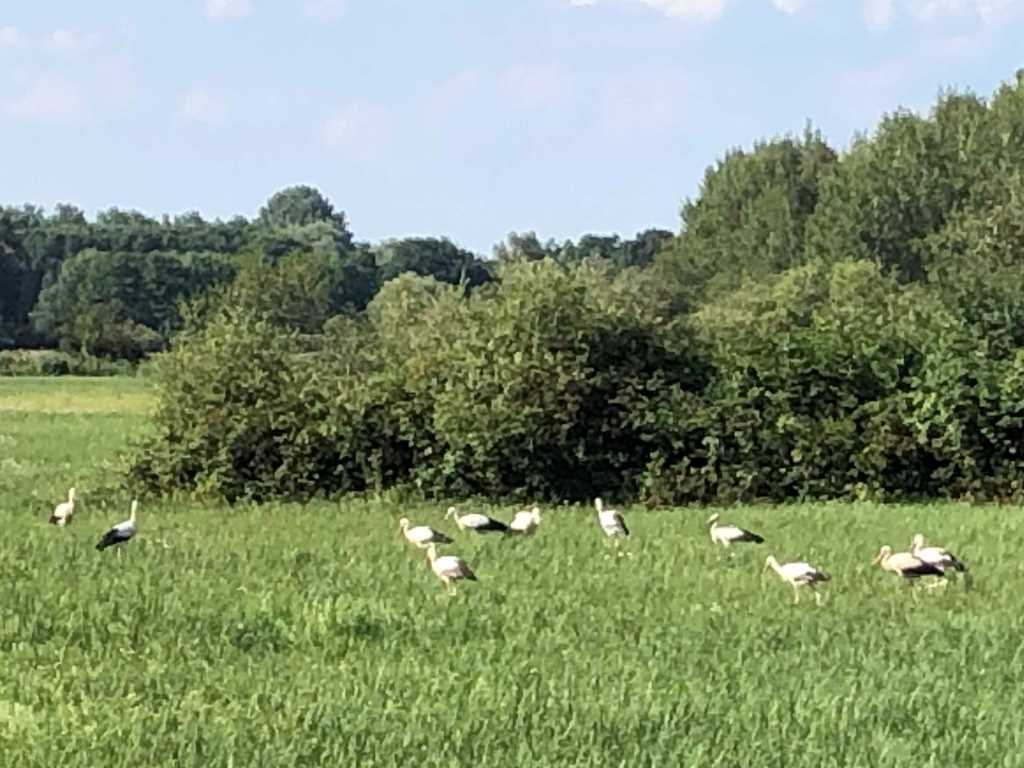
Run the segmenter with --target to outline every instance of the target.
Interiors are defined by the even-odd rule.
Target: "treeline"
[[[678,235],[592,258],[586,247],[549,249],[530,237],[511,237],[474,291],[423,273],[390,279],[360,313],[336,313],[313,333],[282,311],[301,291],[275,266],[278,284],[259,295],[237,280],[189,326],[160,364],[163,392],[154,434],[134,456],[129,480],[158,491],[181,490],[233,498],[297,497],[398,487],[433,495],[576,499],[599,495],[642,499],[651,504],[767,499],[945,497],[1019,499],[1024,486],[1024,81],[1024,72],[986,99],[967,92],[944,92],[927,115],[896,111],[840,154],[812,130],[729,152],[707,171],[698,197],[683,204]]]
[[[273,194],[255,220],[205,221],[197,212],[158,220],[133,211],[106,210],[90,222],[78,208],[62,204],[49,214],[33,205],[0,208],[0,349],[57,347],[71,354],[134,361],[165,348],[185,323],[186,306],[198,300],[206,306],[217,303],[228,286],[247,293],[254,303],[265,293],[268,307],[283,324],[316,334],[330,316],[361,313],[383,284],[406,271],[470,289],[495,278],[495,262],[475,255],[443,238],[404,238],[373,244],[355,241],[346,218],[316,189],[299,185]],[[574,242],[541,244],[533,234],[515,235],[496,249],[503,259],[552,257],[569,264],[599,255],[623,266],[650,263],[659,243],[671,238],[671,233],[651,230],[631,240],[591,235]]]

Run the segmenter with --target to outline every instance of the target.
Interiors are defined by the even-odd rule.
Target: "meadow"
[[[623,557],[611,556],[591,508],[546,506],[540,531],[531,539],[476,538],[441,520],[446,504],[404,506],[387,498],[226,508],[144,499],[138,537],[120,551],[93,549],[104,529],[127,517],[130,498],[118,485],[116,455],[146,430],[152,394],[140,379],[0,379],[0,765],[22,768],[62,766],[540,766],[1020,766],[1024,760],[1024,601],[1023,524],[1018,508],[953,504],[906,506],[837,504],[719,509],[724,519],[760,532],[768,541],[723,555],[711,546],[705,524],[710,509],[624,510],[632,534]],[[870,564],[882,543],[904,550],[916,531],[954,550],[972,568],[973,587],[910,591]],[[396,527],[400,515],[447,530],[480,579],[450,597]],[[832,573],[824,606],[807,599],[794,606],[790,588],[761,568],[769,552],[781,560],[806,559]],[[73,483],[81,501],[72,525],[60,530],[45,520]],[[466,504],[507,520],[516,508]]]

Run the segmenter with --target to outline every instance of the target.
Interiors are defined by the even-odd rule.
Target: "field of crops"
[[[624,511],[633,533],[624,557],[610,557],[592,509],[549,508],[534,539],[481,538],[458,532],[449,550],[465,557],[480,578],[449,598],[419,553],[398,534],[399,515],[453,532],[440,505],[408,509],[382,500],[226,510],[147,502],[140,509],[140,535],[121,550],[96,551],[93,545],[106,528],[127,516],[129,497],[117,491],[112,457],[145,427],[150,394],[135,380],[0,380],[0,764],[19,768],[64,766],[629,766],[1019,766],[1024,758],[1024,620],[1021,516],[1016,508],[837,505],[721,510],[723,517],[759,531],[769,540],[723,557],[712,548],[704,523],[709,510]],[[958,552],[971,566],[974,587],[909,592],[869,563],[884,542],[903,550],[916,530]],[[793,604],[791,589],[761,567],[769,552],[784,561],[803,557],[833,573],[824,605]],[[81,503],[69,528],[48,526],[45,518],[73,483]],[[515,510],[466,506],[506,518]]]

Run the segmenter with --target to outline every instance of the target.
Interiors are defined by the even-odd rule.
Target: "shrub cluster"
[[[598,238],[580,240],[585,249],[546,249],[535,237],[511,236],[488,282],[468,291],[443,270],[412,270],[400,247],[387,251],[390,276],[363,312],[336,316],[317,265],[283,259],[206,304],[209,326],[189,333],[162,361],[163,393],[156,433],[134,458],[133,477],[159,490],[182,489],[234,498],[412,488],[429,495],[481,495],[579,499],[597,495],[640,497],[652,504],[766,499],[939,497],[1016,499],[1024,494],[1024,176],[1024,70],[986,101],[970,93],[944,93],[928,116],[898,111],[838,156],[812,131],[731,152],[707,173],[698,199],[683,205],[681,232],[669,241],[656,232],[629,245]]]
[[[181,489],[233,499],[413,488],[427,495],[474,495],[582,499],[598,494],[641,498],[652,504],[763,499],[932,496],[986,497],[1017,495],[1024,469],[1019,452],[1024,425],[1024,352],[998,358],[984,353],[975,328],[929,289],[900,283],[871,262],[812,263],[748,286],[691,316],[666,319],[644,274],[613,274],[594,264],[571,269],[546,261],[509,265],[499,282],[468,295],[428,278],[406,275],[386,285],[363,318],[338,317],[323,337],[306,338],[242,309],[225,307],[203,328],[158,361],[162,395],[155,433],[133,459],[132,477],[156,490]]]

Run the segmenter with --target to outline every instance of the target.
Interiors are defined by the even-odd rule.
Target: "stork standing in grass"
[[[889,545],[884,545],[872,563],[872,565],[877,564],[884,570],[902,576],[908,586],[915,580],[924,576],[935,576],[941,578],[945,576],[944,570],[938,566],[927,562],[909,552],[898,552],[894,553]]]
[[[73,487],[68,490],[68,495],[67,500],[58,504],[49,519],[49,523],[62,527],[71,522],[74,513],[75,505],[75,488]]]
[[[617,510],[604,507],[602,499],[598,497],[594,499],[594,505],[598,515],[598,522],[607,537],[606,541],[610,540],[617,548],[620,541],[630,535],[621,512]]]
[[[452,517],[460,530],[471,530],[479,533],[498,532],[505,532],[509,529],[507,525],[486,515],[475,513],[469,513],[464,515],[460,515],[456,507],[449,507],[445,515],[445,519]]]
[[[479,581],[475,575],[463,559],[454,555],[438,556],[435,544],[431,543],[427,547],[427,555],[430,566],[435,575],[441,580],[450,595],[454,595],[456,591],[455,582],[462,580]]]
[[[452,543],[452,539],[442,532],[436,530],[428,526],[422,525],[410,527],[410,522],[408,518],[402,517],[399,521],[399,527],[404,536],[409,542],[422,549],[433,543]]]
[[[791,562],[780,564],[774,556],[769,555],[766,559],[762,573],[769,568],[773,569],[781,578],[792,586],[794,590],[794,604],[799,603],[799,587],[806,587],[811,589],[815,596],[816,603],[820,605],[821,595],[817,591],[816,585],[831,580],[831,576],[805,562]]]
[[[535,505],[531,509],[518,511],[509,525],[509,533],[526,536],[531,535],[537,530],[541,521],[541,515],[539,507]]]
[[[926,563],[937,567],[945,572],[951,569],[961,572],[967,571],[966,566],[952,553],[944,548],[935,546],[926,547],[923,534],[917,533],[913,538],[910,551],[911,554]]]
[[[96,550],[102,550],[109,547],[125,543],[133,538],[138,531],[136,521],[138,504],[137,500],[132,500],[131,509],[129,519],[115,525],[106,532],[96,545]]]
[[[744,542],[761,543],[765,541],[762,536],[732,524],[719,524],[719,514],[715,513],[708,518],[710,537],[712,542],[727,548],[732,544]]]

